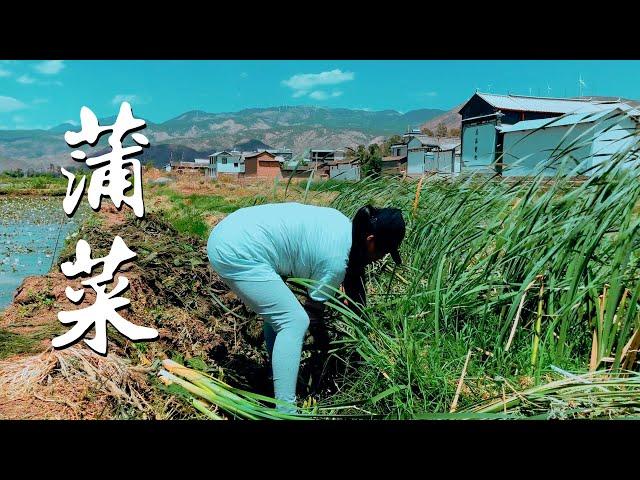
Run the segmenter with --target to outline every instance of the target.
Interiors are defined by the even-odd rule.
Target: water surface
[[[18,197],[0,197],[0,312],[10,303],[14,293],[26,276],[41,275],[49,272],[57,260],[67,237],[75,233],[85,214],[81,206],[71,219],[66,216],[62,207],[62,197],[41,197],[22,196]]]

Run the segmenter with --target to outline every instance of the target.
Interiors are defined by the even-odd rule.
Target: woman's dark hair
[[[358,210],[352,221],[352,244],[349,255],[345,277],[343,283],[345,294],[353,301],[366,306],[365,274],[365,269],[367,262],[367,253],[365,249],[366,238],[372,231],[372,218],[375,218],[378,209],[370,205],[366,205]]]
[[[405,223],[401,211],[397,208],[376,208],[370,205],[366,205],[358,210],[352,221],[352,242],[345,277],[343,284],[346,295],[354,302],[366,305],[365,274],[365,268],[369,259],[366,238],[372,233],[376,239],[376,249],[382,254],[389,253],[396,264],[401,264],[401,257],[398,249],[405,235]]]

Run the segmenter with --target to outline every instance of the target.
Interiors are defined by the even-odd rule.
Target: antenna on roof
[[[529,87],[529,96],[532,96],[532,89],[533,88]]]
[[[492,92],[491,91],[492,84],[488,84],[487,89],[488,87],[488,93]]]
[[[547,83],[547,96],[551,97],[551,92],[552,90],[548,82]]]

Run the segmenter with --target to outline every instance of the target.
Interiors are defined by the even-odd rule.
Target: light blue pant
[[[296,386],[304,337],[309,325],[309,318],[307,313],[293,293],[281,279],[266,281],[231,280],[223,278],[223,280],[238,297],[252,310],[263,318],[264,322],[263,327],[266,344],[272,363],[272,367],[275,398],[290,404],[290,406],[277,406],[278,410],[288,412],[295,412]]]

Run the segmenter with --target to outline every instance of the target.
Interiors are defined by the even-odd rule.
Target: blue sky
[[[493,92],[559,96],[574,96],[578,94],[578,79],[580,74],[585,82],[584,95],[609,95],[640,99],[640,61],[324,61],[57,61],[0,61],[0,129],[31,128],[48,128],[67,121],[79,122],[79,109],[86,104],[100,117],[116,115],[120,100],[127,99],[133,104],[135,114],[155,122],[162,122],[189,110],[216,112],[236,111],[245,108],[291,105],[308,105],[376,110],[393,109],[403,112],[421,108],[448,109],[466,100],[476,89]]]

